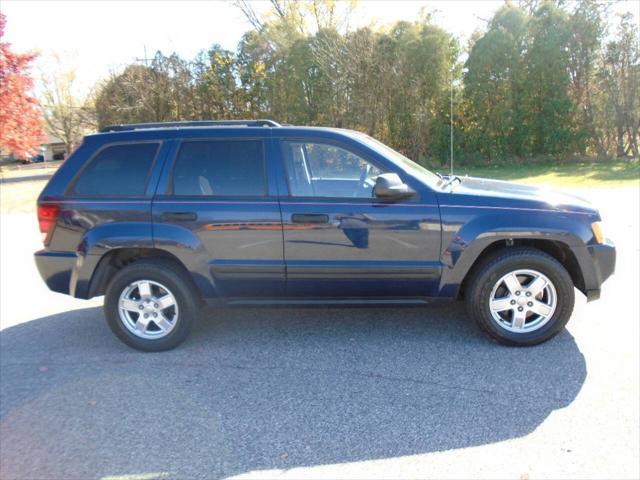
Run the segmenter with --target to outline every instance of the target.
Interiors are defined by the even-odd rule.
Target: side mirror
[[[415,191],[406,184],[403,183],[399,176],[395,173],[385,173],[378,176],[373,191],[374,197],[392,200],[397,200],[410,197],[414,195]]]

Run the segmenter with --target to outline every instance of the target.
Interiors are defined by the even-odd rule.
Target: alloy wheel
[[[125,287],[120,295],[118,305],[120,318],[125,327],[136,336],[145,339],[158,339],[167,336],[175,327],[177,323],[179,312],[176,298],[168,288],[157,282],[149,280],[138,280]]]
[[[489,302],[489,308],[493,319],[500,327],[514,333],[526,333],[538,330],[550,321],[557,307],[557,295],[555,287],[548,277],[539,271],[528,269],[519,269],[508,273],[498,280],[491,291]]]

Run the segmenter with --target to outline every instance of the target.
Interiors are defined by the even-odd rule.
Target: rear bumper
[[[585,285],[585,294],[588,301],[599,299],[601,285],[615,272],[616,255],[616,251],[615,247],[611,241],[607,240],[604,244],[590,245],[586,247],[586,251],[590,259],[591,268],[582,268]]]
[[[72,272],[76,263],[77,257],[75,253],[63,252],[54,252],[43,250],[34,253],[35,263],[42,278],[50,290],[61,293],[70,294],[70,283]]]

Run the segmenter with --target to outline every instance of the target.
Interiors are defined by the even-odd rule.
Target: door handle
[[[162,221],[194,221],[198,218],[196,213],[192,212],[165,212],[161,214]]]
[[[320,224],[329,223],[329,216],[325,214],[292,214],[291,218],[293,223],[299,223],[310,224],[308,223],[316,224]]]

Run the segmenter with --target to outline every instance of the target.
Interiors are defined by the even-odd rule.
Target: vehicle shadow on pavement
[[[485,338],[466,318],[461,304],[447,304],[429,307],[323,308],[245,308],[220,310],[199,324],[185,344],[174,351],[152,354],[136,352],[118,342],[105,325],[100,308],[89,308],[50,316],[8,328],[1,332],[0,478],[100,478],[106,476],[145,474],[150,478],[220,477],[250,472],[387,458],[488,444],[526,435],[538,427],[551,412],[571,404],[586,380],[585,360],[571,335],[566,331],[546,344],[531,348],[505,348]]]

